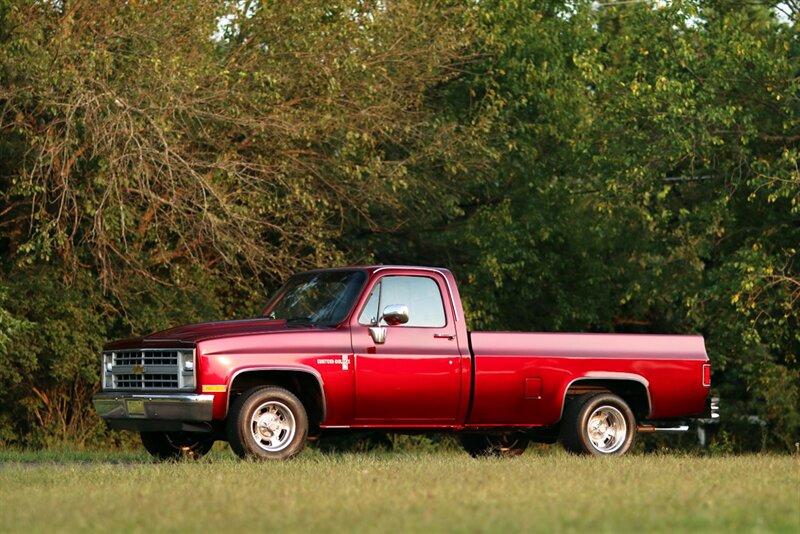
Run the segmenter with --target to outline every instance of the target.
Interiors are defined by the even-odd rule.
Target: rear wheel
[[[247,391],[234,401],[228,417],[227,428],[228,440],[233,451],[242,458],[267,459],[287,459],[297,454],[304,448],[308,434],[308,417],[302,402],[291,392],[281,387],[269,386],[253,388]]]
[[[636,435],[636,422],[633,412],[624,400],[618,396],[610,393],[597,393],[584,395],[569,402],[566,408],[562,419],[560,440],[567,451],[578,454],[589,454],[597,456],[621,456],[630,450],[634,443]]]
[[[458,437],[462,446],[471,456],[476,458],[489,456],[509,458],[521,455],[526,449],[529,442],[529,438],[523,434],[512,432],[506,433],[476,433],[464,434]]]
[[[152,456],[161,460],[175,460],[185,458],[191,458],[196,459],[208,453],[214,444],[214,439],[206,434],[183,432],[140,432],[142,444]]]

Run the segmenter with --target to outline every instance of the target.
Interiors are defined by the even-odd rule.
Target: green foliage
[[[713,365],[715,391],[722,396],[724,447],[792,449],[800,434],[800,257],[800,105],[798,15],[794,2],[764,5],[686,0],[667,3],[608,3],[502,0],[421,4],[410,2],[271,3],[191,0],[176,2],[0,2],[0,379],[9,386],[0,395],[0,442],[9,443],[97,442],[107,438],[86,404],[97,385],[97,352],[107,339],[141,334],[176,323],[254,314],[280,279],[301,268],[376,261],[446,265],[458,275],[471,327],[488,329],[703,333]]]
[[[427,10],[409,2],[387,8],[355,1],[325,7],[316,2],[299,2],[290,6],[194,0],[183,2],[4,3],[0,25],[0,196],[3,305],[1,348],[11,386],[1,394],[3,441],[43,444],[56,440],[92,441],[96,429],[88,400],[98,384],[97,356],[104,340],[146,333],[175,323],[258,313],[268,291],[289,274],[303,268],[343,263],[346,257],[345,226],[384,231],[397,225],[386,213],[408,218],[417,205],[435,206],[446,184],[426,181],[408,170],[452,159],[446,154],[459,143],[452,123],[436,118],[426,102],[426,91],[448,81],[470,35],[462,23],[461,8]]]
[[[781,24],[767,8],[720,9],[717,3],[677,2],[664,6],[641,4],[602,7],[596,11],[581,3],[571,7],[545,2],[523,3],[491,2],[479,6],[478,47],[488,53],[470,69],[478,74],[462,79],[473,99],[468,116],[474,123],[489,124],[485,150],[492,163],[466,184],[459,209],[432,228],[437,232],[414,235],[411,257],[448,264],[459,275],[472,327],[493,329],[703,333],[713,363],[716,392],[722,395],[724,423],[739,448],[777,447],[791,451],[798,436],[798,364],[800,320],[798,263],[800,180],[797,163],[800,128],[796,19]]]

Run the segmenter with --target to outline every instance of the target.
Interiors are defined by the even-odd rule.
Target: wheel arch
[[[285,388],[297,396],[303,404],[308,414],[309,423],[317,428],[326,418],[326,404],[322,378],[316,370],[294,367],[270,366],[239,369],[232,374],[229,383],[225,415],[227,419],[233,397],[240,394],[249,389],[260,386],[277,386]]]
[[[637,420],[648,419],[652,411],[652,402],[648,381],[640,375],[620,373],[612,374],[591,374],[572,379],[566,386],[562,395],[561,410],[559,418],[559,423],[563,418],[565,407],[569,398],[575,398],[587,393],[600,392],[609,392],[619,396],[629,405]]]

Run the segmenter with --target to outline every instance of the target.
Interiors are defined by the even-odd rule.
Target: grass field
[[[627,531],[800,532],[800,459],[796,456],[744,456],[710,457],[675,455],[636,455],[618,459],[575,458],[553,448],[531,451],[519,458],[474,460],[459,451],[445,450],[435,452],[327,455],[311,451],[292,461],[279,463],[238,462],[228,451],[215,451],[201,461],[158,464],[137,453],[112,455],[95,453],[25,453],[0,451],[0,531],[49,532],[102,531],[106,532],[201,531],[316,532],[474,532]]]

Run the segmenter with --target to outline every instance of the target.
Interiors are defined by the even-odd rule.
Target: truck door
[[[455,421],[461,393],[461,356],[459,352],[451,300],[442,276],[436,272],[408,275],[388,274],[374,280],[362,308],[355,313],[351,327],[355,369],[355,424],[449,424]],[[382,320],[382,312],[388,305],[403,305],[408,307],[409,319],[407,323],[393,326]],[[385,329],[385,339],[383,343],[375,341],[369,330],[371,326]]]

